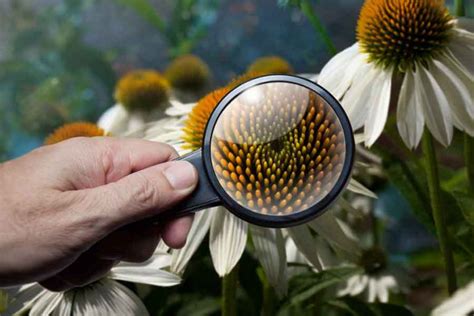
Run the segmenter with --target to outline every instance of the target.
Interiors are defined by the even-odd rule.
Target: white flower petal
[[[351,124],[353,130],[357,130],[363,126],[366,120],[369,111],[373,111],[373,108],[368,106],[370,105],[369,99],[371,98],[372,90],[380,88],[373,83],[381,71],[369,63],[363,63],[359,68],[358,72],[355,74],[354,79],[350,88],[344,96],[341,103],[347,114],[350,120]],[[365,141],[365,134],[364,139]]]
[[[474,81],[471,81],[471,86],[466,86],[462,80],[456,76],[456,75],[449,67],[439,60],[433,60],[430,71],[433,75],[439,86],[443,87],[445,93],[451,109],[453,117],[458,121],[464,131],[468,133],[474,137]]]
[[[26,310],[30,309],[33,304],[48,291],[36,283],[31,283],[33,284],[28,284],[20,287],[19,291],[14,295],[13,300],[9,303],[6,312],[5,310],[5,315],[10,315],[18,313],[19,314],[23,314]]]
[[[423,133],[424,125],[424,120],[423,109],[416,97],[413,71],[406,71],[401,88],[397,108],[397,125],[400,136],[409,149],[413,149],[417,147]]]
[[[172,260],[170,270],[174,273],[181,275],[184,271],[187,264],[197,249],[208,232],[211,221],[211,219],[214,214],[215,209],[213,208],[196,213],[192,226],[188,235],[186,245],[181,249],[172,251]]]
[[[40,298],[35,302],[30,311],[28,315],[35,316],[39,316],[50,315],[55,309],[63,298],[63,293],[59,292],[51,292],[47,291],[42,294]]]
[[[138,297],[130,290],[118,282],[111,280],[105,279],[82,288],[66,292],[65,296],[66,304],[72,305],[70,315],[81,316],[97,316],[112,315],[135,316],[149,315],[147,309]],[[60,307],[64,310],[66,308]],[[54,315],[60,315],[56,313]]]
[[[182,103],[176,100],[170,100],[171,107],[168,107],[165,112],[166,115],[171,116],[183,116],[189,114],[197,103],[196,102],[188,103]]]
[[[418,66],[415,75],[415,88],[420,98],[421,104],[422,104],[427,126],[432,134],[443,146],[447,147],[451,141],[453,134],[453,125],[448,101],[444,92],[444,88],[440,87],[431,73],[422,66]]]
[[[178,284],[181,282],[181,278],[175,274],[161,269],[163,268],[171,263],[171,255],[156,252],[148,261],[141,263],[127,263],[123,262],[113,268],[110,273],[110,278],[117,280],[146,284],[164,287],[173,286]]]
[[[375,285],[376,285],[376,289],[377,295],[378,298],[381,303],[387,303],[389,299],[389,293],[388,289],[385,284],[385,283],[380,280],[377,281]]]
[[[342,225],[344,224],[328,211],[317,218],[308,223],[321,237],[322,237],[328,241],[328,243],[353,256],[356,256],[360,251],[357,239],[356,240],[354,234],[347,232],[350,228],[346,225]]]
[[[356,43],[339,53],[330,60],[323,68],[318,79],[318,83],[332,94],[339,100],[349,88],[352,83],[354,75],[358,72],[358,69],[364,60],[364,56],[359,51],[358,43]]]
[[[297,74],[297,76],[302,77],[317,83],[319,76],[319,74],[311,73],[299,73],[301,74]]]
[[[457,28],[453,28],[453,35],[449,44],[449,49],[462,66],[466,68],[469,72],[471,76],[474,76],[474,64],[473,60],[474,48],[474,33],[464,30]]]
[[[369,147],[374,144],[383,131],[388,115],[389,106],[390,104],[392,80],[392,76],[393,70],[381,71],[372,83],[373,86],[370,97],[367,101],[368,114],[365,122],[364,129],[366,140],[366,146]]]
[[[348,184],[347,188],[348,190],[353,192],[359,194],[376,199],[377,199],[377,195],[373,192],[367,188],[362,184],[353,178],[351,178]]]
[[[293,239],[288,237],[285,242],[285,248],[287,260],[289,264],[293,263],[304,264],[309,264],[308,260],[297,247]],[[288,279],[291,279],[293,276],[307,271],[307,267],[293,266],[287,266],[288,275]]]
[[[351,292],[351,295],[354,296],[358,295],[364,291],[368,285],[369,281],[369,277],[366,275],[359,275],[358,280],[358,282],[355,282]]]
[[[250,225],[252,236],[252,240],[255,247],[256,254],[265,272],[269,283],[273,286],[280,297],[284,296],[287,292],[288,283],[287,270],[287,264],[285,247],[285,243],[281,231],[277,229],[264,228],[252,225]]]
[[[315,243],[315,240],[310,231],[308,225],[299,225],[301,226],[291,227],[287,228],[286,230],[291,238],[294,242],[298,249],[306,258],[310,263],[310,264],[318,270],[321,271],[323,266],[318,255],[318,250]]]
[[[248,224],[237,217],[223,207],[217,207],[211,223],[210,232],[210,251],[214,267],[219,276],[223,277],[231,272],[240,259],[244,251],[246,245],[247,239]]]
[[[373,303],[376,301],[377,297],[377,287],[376,280],[372,278],[369,278],[368,282],[367,293],[367,300],[369,303]]]
[[[120,135],[128,130],[128,122],[129,114],[127,110],[122,106],[120,104],[116,104],[110,108],[105,111],[98,120],[97,125],[113,135]]]
[[[463,316],[468,315],[474,311],[474,280],[467,285],[463,288],[455,292],[453,296],[449,298],[436,308],[432,311],[432,316]]]

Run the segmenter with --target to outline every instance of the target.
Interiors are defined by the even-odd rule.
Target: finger
[[[166,144],[139,139],[127,139],[107,137],[96,139],[99,148],[102,152],[103,160],[102,158],[103,168],[106,172],[105,177],[105,183],[109,183],[114,182],[132,173],[176,158],[178,155],[175,149],[171,146]]]
[[[189,195],[197,185],[198,177],[197,172],[191,163],[184,161],[173,161],[154,166],[134,173],[115,182],[92,189],[77,191],[81,196],[79,198],[84,200],[85,205],[91,205],[87,208],[89,215],[82,213],[82,218],[94,219],[94,226],[100,229],[102,234],[111,232],[124,225],[141,220],[160,213]]]
[[[165,225],[162,230],[162,236],[163,240],[169,247],[177,249],[181,248],[185,245],[188,233],[191,228],[194,216],[193,214],[189,216],[181,217],[173,220],[166,224]]]
[[[130,262],[143,262],[150,258],[157,246],[160,239],[160,229],[158,226],[148,223],[141,222],[125,226],[119,229],[100,241],[89,250],[89,252],[94,253],[97,258],[101,259],[127,261]]]
[[[114,260],[105,260],[96,258],[95,256],[89,253],[84,253],[72,264],[54,276],[39,283],[43,286],[54,291],[62,291],[76,287],[81,287],[101,279],[109,272],[116,263]]]

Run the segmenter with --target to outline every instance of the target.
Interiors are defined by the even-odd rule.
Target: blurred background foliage
[[[296,73],[317,73],[330,57],[331,52],[323,36],[314,32],[314,21],[300,6],[311,4],[320,17],[335,48],[339,50],[354,43],[354,29],[362,0],[280,1],[271,0],[253,1],[229,0],[118,0],[114,1],[96,0],[3,0],[0,4],[0,161],[11,159],[41,145],[45,136],[62,124],[79,120],[96,121],[102,112],[113,104],[113,92],[117,79],[129,70],[147,68],[163,71],[174,57],[189,53],[197,54],[208,63],[213,77],[210,88],[219,86],[245,71],[247,66],[256,58],[267,55],[279,55],[289,61]],[[410,266],[417,277],[414,290],[407,298],[401,294],[392,298],[393,302],[417,307],[421,314],[426,314],[432,306],[434,297],[442,286],[442,262],[433,233],[433,221],[430,214],[424,172],[418,158],[409,162],[404,158],[415,154],[406,150],[399,137],[393,119],[375,150],[383,159],[386,174],[384,179],[375,181],[369,177],[362,181],[379,195],[375,208],[383,246],[389,251],[391,260]],[[152,315],[212,315],[220,313],[220,282],[214,270],[204,242],[185,274],[183,284],[173,288],[150,288],[129,284],[143,298]],[[334,283],[348,278],[354,271],[337,268],[329,271],[303,274],[292,279],[288,297],[265,309],[281,315],[292,315],[308,313],[331,315],[370,315],[411,314],[404,307],[387,304],[366,304],[354,298],[324,300]],[[461,141],[458,134],[453,145],[443,157],[442,186],[446,206],[455,210],[449,220],[453,231],[456,260],[463,263],[460,267],[461,285],[474,275],[474,257],[472,197],[458,190],[468,186],[462,164]],[[266,303],[263,293],[272,291],[266,283],[256,260],[246,252],[239,265],[238,314],[258,315]],[[474,16],[474,4],[467,2],[467,16]],[[370,224],[358,223],[361,228]]]

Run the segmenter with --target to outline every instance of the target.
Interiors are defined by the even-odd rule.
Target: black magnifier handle
[[[199,149],[176,159],[177,160],[184,160],[189,162],[194,165],[198,173],[199,180],[197,186],[191,195],[181,202],[171,207],[167,210],[153,218],[154,221],[164,221],[183,216],[196,211],[211,207],[216,206],[221,204],[220,199],[217,195],[210,182],[206,173],[202,156],[202,150]]]

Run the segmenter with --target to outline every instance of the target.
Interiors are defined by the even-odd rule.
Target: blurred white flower
[[[363,252],[359,261],[359,265],[364,268],[364,271],[351,277],[338,289],[338,296],[346,296],[344,295],[355,296],[362,295],[368,302],[372,303],[378,301],[384,303],[388,302],[390,293],[398,293],[407,289],[410,283],[407,273],[400,267],[390,265],[387,257],[382,249],[375,247]]]
[[[181,278],[177,275],[168,271],[171,261],[171,255],[158,248],[150,259],[142,264],[120,263],[112,269],[108,276],[98,281],[83,287],[74,289],[64,292],[52,292],[45,289],[37,283],[24,285],[17,290],[7,308],[5,315],[21,315],[27,311],[32,316],[56,315],[60,316],[77,315],[91,316],[118,315],[128,316],[137,315],[148,315],[147,309],[138,297],[125,286],[115,280],[119,280],[165,287],[176,285],[181,282]]]
[[[338,219],[330,211],[305,225],[284,230],[263,228],[251,225],[241,220],[223,207],[219,206],[197,213],[192,227],[188,237],[188,242],[181,250],[172,250],[173,260],[171,266],[171,271],[181,274],[194,253],[209,231],[210,251],[214,267],[219,276],[224,276],[231,272],[240,259],[245,249],[249,230],[252,235],[256,255],[261,262],[270,284],[274,287],[279,295],[284,295],[287,290],[287,262],[283,232],[291,237],[300,250],[316,268],[321,268],[321,263],[313,242],[313,231],[328,241],[330,245],[351,256],[357,256],[358,250],[358,243],[348,226]],[[174,146],[181,156],[200,146],[205,125],[210,114],[219,100],[228,90],[224,88],[210,93],[196,104],[182,104],[176,103],[165,111],[169,118],[148,124],[138,136],[154,141],[165,142]],[[374,197],[373,193],[352,178],[348,187],[349,190]],[[193,119],[193,128],[184,124],[189,118]]]
[[[431,0],[407,0],[392,2],[377,0],[367,0],[361,10],[357,30],[358,42],[333,57],[322,70],[318,82],[332,93],[336,98],[340,99],[352,123],[354,131],[364,126],[365,144],[371,147],[381,134],[387,119],[390,104],[397,104],[397,124],[400,135],[409,148],[417,148],[426,123],[429,130],[438,141],[445,146],[450,144],[453,134],[453,126],[474,137],[474,63],[472,57],[474,53],[474,34],[461,28],[457,21],[449,15],[443,1]]]
[[[431,315],[434,316],[469,316],[474,314],[474,280],[462,288],[456,291],[453,296],[446,300],[440,305],[434,309]]]

